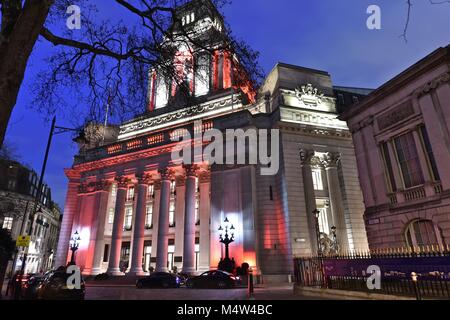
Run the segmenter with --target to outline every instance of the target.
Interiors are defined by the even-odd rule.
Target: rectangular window
[[[153,203],[151,203],[147,205],[146,211],[146,215],[145,228],[148,229],[152,229],[153,225]]]
[[[171,227],[175,227],[175,200],[173,199],[171,199],[169,207],[169,226]]]
[[[170,240],[169,239],[168,252],[168,259],[167,264],[168,270],[172,271],[174,266],[174,259],[175,247],[172,243],[174,242]]]
[[[432,148],[427,131],[425,127],[426,126],[420,126],[420,131],[425,150],[427,154],[430,167],[435,181],[440,181],[440,177],[435,159]]]
[[[148,186],[148,190],[147,194],[148,198],[154,198],[154,185],[150,185]]]
[[[134,187],[130,187],[128,190],[127,195],[127,201],[133,201],[134,199],[135,190]]]
[[[124,242],[122,243],[121,252],[121,262],[125,262],[128,263],[130,256],[130,242]]]
[[[405,188],[409,188],[424,184],[423,172],[422,173],[418,154],[414,139],[413,133],[410,132],[399,137],[394,140],[399,163],[403,178]]]
[[[195,241],[195,263],[196,271],[198,271],[199,261],[200,246],[199,244],[200,240],[197,236],[196,238]]]
[[[386,142],[381,145],[381,149],[386,168],[388,181],[390,185],[390,189],[392,192],[396,192],[397,190],[394,174],[392,166],[391,157],[390,158],[388,143]]]
[[[320,211],[319,218],[319,228],[320,232],[327,234],[329,234],[330,230],[328,222],[327,212],[325,208],[319,208],[318,210]]]
[[[124,232],[125,231],[131,231],[132,229],[132,224],[133,210],[131,207],[127,207],[125,211]]]
[[[196,225],[199,225],[200,223],[200,219],[199,210],[200,200],[198,196],[197,195],[195,202],[195,217]]]
[[[108,222],[109,224],[113,224],[114,222],[114,217],[115,211],[114,213],[115,209],[114,208],[110,208],[109,210],[108,217]]]
[[[153,241],[145,241],[144,244],[143,264],[143,268],[144,272],[148,272],[150,271],[151,263],[152,242]]]
[[[109,244],[105,244],[104,249],[103,262],[106,262],[104,263],[108,262],[109,258]]]
[[[324,190],[323,185],[322,174],[322,170],[319,168],[315,169],[313,169],[312,172],[313,180],[314,190]]]
[[[2,229],[10,230],[10,231],[12,230],[13,222],[13,218],[11,217],[5,217],[5,220],[4,218]]]
[[[117,195],[117,185],[115,184],[113,184],[111,188],[111,195],[114,199]]]

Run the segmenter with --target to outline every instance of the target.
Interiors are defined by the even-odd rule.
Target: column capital
[[[159,169],[158,171],[161,177],[162,182],[163,181],[166,180],[172,180],[174,177],[174,173],[172,169],[170,168],[161,168],[163,169]]]
[[[128,177],[124,176],[117,176],[115,179],[115,180],[117,183],[118,189],[124,189],[128,188],[129,182],[130,184],[130,179]]]
[[[150,185],[153,181],[153,176],[150,174],[146,173],[143,173],[136,175],[136,177],[138,181],[138,185]]]
[[[102,179],[96,182],[95,183],[95,187],[96,191],[103,191],[108,192],[110,189],[112,183],[111,181]]]
[[[300,155],[301,165],[310,165],[311,163],[311,161],[315,154],[314,150],[306,149],[300,149]]]
[[[341,154],[337,152],[330,152],[323,156],[323,163],[326,168],[337,168],[339,162],[341,158]]]
[[[200,166],[193,164],[195,165],[183,165],[183,169],[184,167],[186,177],[196,177],[198,175],[199,167]]]

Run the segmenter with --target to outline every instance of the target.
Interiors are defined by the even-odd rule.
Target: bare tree
[[[407,42],[407,35],[411,19],[411,15],[413,6],[414,0],[406,0],[407,9],[406,20],[403,32],[400,37],[404,39],[405,42]],[[450,3],[450,0],[428,0],[430,3],[431,4],[435,5],[438,4]]]
[[[10,160],[15,161],[19,161],[20,159],[20,157],[18,153],[16,145],[12,144],[10,141],[6,140],[0,148],[0,159]]]
[[[49,59],[45,72],[40,74],[32,89],[37,98],[34,104],[42,111],[52,114],[66,107],[67,97],[71,97],[77,101],[77,106],[71,110],[85,110],[86,120],[100,120],[107,102],[110,106],[110,112],[120,120],[137,113],[143,106],[146,101],[146,85],[149,69],[155,69],[167,79],[179,82],[179,87],[183,86],[173,62],[173,58],[180,43],[185,43],[195,50],[208,52],[213,44],[240,57],[239,64],[251,81],[257,83],[263,74],[257,62],[258,54],[242,41],[236,39],[231,33],[229,28],[225,28],[225,34],[207,39],[197,37],[189,30],[183,27],[176,8],[189,2],[188,0],[118,0],[110,1],[120,10],[135,17],[135,21],[121,21],[113,22],[106,18],[102,18],[102,13],[97,10],[94,0],[80,0],[76,2],[82,9],[82,29],[76,33],[67,29],[55,31],[55,25],[63,19],[65,25],[67,7],[73,3],[68,0],[0,0],[1,14],[0,47],[0,145],[2,144],[9,119],[17,100],[17,96],[22,83],[29,58],[39,38],[52,43],[55,47],[54,53]],[[219,8],[229,2],[226,0],[201,0],[213,3]]]

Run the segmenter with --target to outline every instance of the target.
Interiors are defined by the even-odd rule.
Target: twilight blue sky
[[[404,26],[406,15],[406,0],[234,0],[232,4],[224,8],[225,15],[235,34],[246,41],[256,50],[261,52],[260,62],[265,71],[269,72],[278,61],[325,70],[331,73],[335,85],[376,88],[438,47],[450,44],[450,4],[431,5],[428,0],[414,0],[407,44],[399,38]],[[34,50],[7,133],[7,141],[15,145],[22,161],[28,164],[39,173],[50,124],[38,113],[32,109],[30,87],[36,72],[45,68],[44,59],[53,48],[41,40]],[[54,137],[45,180],[51,187],[54,200],[63,207],[67,181],[64,175],[63,169],[71,166],[72,159],[77,150],[71,141],[70,133]],[[380,5],[382,12],[382,30],[371,31],[366,28],[366,8],[372,4]],[[113,2],[108,0],[98,0],[101,15],[126,18]],[[62,116],[57,120],[60,126],[72,126],[72,120]],[[65,19],[59,22],[61,28],[65,28]]]

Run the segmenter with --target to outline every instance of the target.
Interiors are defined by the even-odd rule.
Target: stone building
[[[450,243],[450,63],[450,46],[435,51],[383,85],[360,103],[343,113],[342,118],[347,121],[353,136],[365,205],[365,219],[370,248],[444,246]]]
[[[13,239],[17,239],[18,236],[27,234],[31,224],[31,217],[34,206],[38,185],[38,177],[35,172],[15,161],[0,159],[0,227],[9,230]],[[61,213],[59,208],[51,199],[51,189],[44,184],[38,204],[38,208],[33,227],[31,242],[27,259],[26,272],[33,273],[44,271],[52,268],[55,256],[61,220]],[[19,248],[17,263],[13,267],[13,261],[10,262],[7,271],[8,274],[12,269],[18,270],[22,267],[23,248]]]
[[[227,217],[234,228],[235,242],[230,245],[230,254],[238,265],[245,262],[268,281],[287,280],[293,269],[292,256],[317,254],[319,237],[322,249],[333,237],[330,231],[334,225],[340,250],[366,250],[367,246],[363,216],[364,211],[351,135],[345,123],[337,119],[337,106],[338,93],[344,97],[343,102],[363,96],[363,90],[333,87],[330,75],[326,72],[280,63],[275,66],[258,92],[254,92],[251,82],[235,80],[243,74],[237,57],[217,49],[212,55],[204,53],[189,54],[183,46],[174,63],[180,64],[193,103],[180,103],[177,99],[178,85],[167,81],[156,71],[150,72],[149,101],[145,114],[121,125],[117,137],[103,146],[92,148],[83,147],[72,168],[66,170],[69,182],[59,247],[58,264],[65,264],[68,258],[68,243],[72,234],[77,230],[82,238],[76,261],[87,275],[102,273],[142,275],[154,267],[157,271],[175,270],[194,273],[216,268],[223,255],[218,229]],[[194,135],[187,145],[199,143],[204,152],[212,143],[203,138],[212,129],[224,134],[231,129],[240,130],[247,135],[241,140],[255,142],[252,132],[269,133],[270,147],[279,147],[268,162],[242,163],[214,162],[194,153],[194,164],[178,163],[172,157],[177,141],[187,133]],[[208,0],[196,0],[178,9],[184,23],[196,30],[194,34],[223,33],[223,19]],[[259,141],[245,145],[231,160],[243,155],[249,160]],[[198,60],[208,67],[198,72],[189,68]],[[270,167],[277,169],[271,175],[261,174]],[[216,153],[216,160],[227,157]],[[313,214],[317,209],[319,213],[318,221]]]

